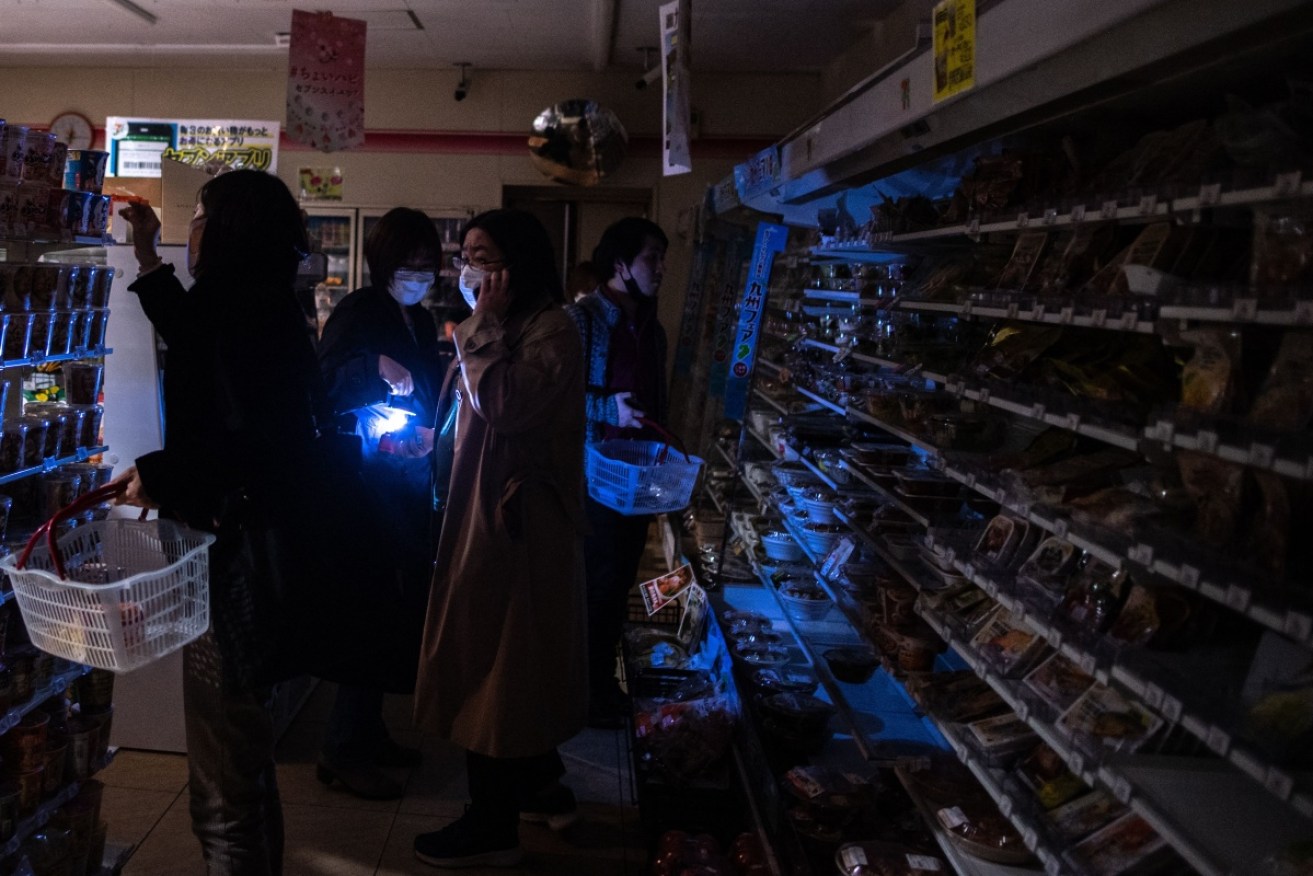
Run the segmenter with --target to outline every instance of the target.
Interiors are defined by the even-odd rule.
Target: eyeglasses
[[[468,259],[460,255],[454,255],[451,259],[451,266],[457,270],[461,270],[467,265],[479,270],[486,270],[493,265],[505,265],[506,259],[482,259],[477,257]]]

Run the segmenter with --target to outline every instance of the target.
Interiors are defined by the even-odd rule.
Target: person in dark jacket
[[[648,418],[663,423],[667,409],[666,369],[667,340],[657,317],[656,298],[663,276],[668,239],[660,227],[647,219],[627,216],[606,228],[593,253],[592,266],[600,284],[595,291],[565,308],[577,327],[585,350],[587,439],[589,444],[609,439],[652,439],[660,436],[645,432],[641,420]],[[589,726],[608,728],[623,726],[627,702],[615,679],[616,649],[622,631],[628,595],[635,583],[652,515],[626,516],[590,498],[585,499],[590,531],[585,546],[588,605]]]
[[[202,187],[189,235],[188,264],[196,283],[185,291],[171,266],[162,262],[154,246],[159,223],[149,205],[131,204],[120,213],[134,228],[134,251],[142,271],[130,287],[168,348],[164,380],[165,440],[163,449],[144,455],[115,481],[126,489],[119,502],[152,509],[219,536],[211,557],[239,536],[219,523],[228,499],[239,492],[268,509],[297,492],[315,439],[319,376],[313,348],[292,289],[297,266],[308,246],[297,203],[279,178],[258,171],[238,170],[216,176]],[[214,614],[211,631],[185,648],[183,689],[192,823],[210,875],[271,876],[282,872],[283,820],[275,776],[272,688],[237,682],[231,670],[238,632]],[[211,591],[224,586],[222,566],[211,569]]]
[[[336,306],[325,324],[319,346],[319,362],[331,405],[362,442],[364,478],[371,492],[376,518],[385,523],[390,543],[378,546],[380,586],[400,588],[404,603],[413,607],[414,629],[396,633],[413,637],[416,662],[435,553],[432,470],[433,427],[445,366],[435,322],[422,303],[434,287],[442,253],[441,241],[431,219],[416,209],[396,208],[383,215],[366,239],[364,252],[374,284],[352,292]],[[375,688],[340,685],[330,719],[316,776],[326,784],[338,781],[350,792],[366,799],[392,799],[402,796],[402,783],[380,771],[379,766],[414,767],[420,762],[419,750],[402,747],[390,738],[382,716],[383,692]]]

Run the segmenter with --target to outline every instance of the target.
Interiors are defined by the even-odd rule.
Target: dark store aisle
[[[425,763],[407,775],[405,794],[399,801],[367,802],[321,784],[314,777],[318,747],[336,687],[321,682],[281,741],[278,751],[278,775],[286,822],[286,875],[291,876],[394,876],[443,873],[414,859],[411,842],[416,834],[437,829],[461,815],[466,800],[463,755],[453,746],[410,729],[410,698],[389,697],[385,713],[398,741],[422,748]],[[559,836],[540,825],[521,825],[521,841],[529,855],[520,869],[463,870],[469,874],[558,874],[562,876],[624,876],[647,871],[636,809],[633,805],[623,731],[586,730],[561,749],[569,773],[566,779],[580,801],[581,820]],[[122,872],[131,876],[204,876],[204,867],[187,816],[186,761],[182,755],[123,750],[99,777],[106,785],[103,805],[111,845],[137,846]]]

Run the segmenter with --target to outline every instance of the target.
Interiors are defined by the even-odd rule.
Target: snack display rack
[[[752,184],[714,221],[750,224],[763,213],[804,229],[776,259],[744,416],[724,425],[703,414],[713,469],[703,488],[704,506],[727,521],[723,543],[702,550],[701,580],[747,565],[762,586],[723,583],[713,599],[781,621],[835,710],[834,738],[806,756],[815,764],[839,759],[896,772],[912,792],[919,754],[911,747],[896,756],[871,719],[922,730],[914,739],[928,753],[953,752],[1032,856],[1029,872],[1092,875],[1117,872],[1277,873],[1306,859],[1298,849],[1313,833],[1313,780],[1294,740],[1270,734],[1261,722],[1271,694],[1309,698],[1308,678],[1291,678],[1313,660],[1313,593],[1302,573],[1272,573],[1268,557],[1220,547],[1164,513],[1127,522],[1062,498],[1082,492],[1036,489],[1006,464],[1041,435],[1063,434],[1071,453],[1125,459],[1112,468],[1151,471],[1190,457],[1284,482],[1293,497],[1313,479],[1313,438],[1306,430],[1263,427],[1239,411],[1211,411],[1171,398],[1150,406],[1083,397],[1012,374],[1000,377],[962,358],[1006,326],[1086,334],[1084,344],[1137,343],[1187,349],[1186,332],[1256,332],[1270,355],[1290,333],[1313,329],[1313,296],[1306,278],[1280,287],[1259,279],[1177,277],[1163,266],[1118,272],[1121,292],[1072,287],[1037,292],[1026,279],[931,288],[926,274],[983,252],[1019,252],[1026,234],[1076,235],[1098,226],[1135,241],[1160,229],[1254,228],[1257,214],[1303,216],[1313,209],[1313,155],[1282,165],[1233,167],[1197,175],[989,204],[936,227],[900,228],[891,189],[904,196],[918,180],[998,151],[1000,86],[1060,73],[1034,96],[1012,87],[1005,99],[1018,116],[1009,134],[1031,128],[1039,141],[1061,127],[1025,116],[1042,103],[1075,121],[1102,100],[1074,64],[1186,8],[1175,2],[1114,4],[1122,20],[1095,22],[1107,5],[1062,37],[1087,41],[1084,48],[1027,45],[963,99],[907,112],[895,124],[872,107],[898,80],[915,95],[925,73],[916,55],[888,69],[773,149],[767,183]],[[1114,64],[1157,64],[1148,78],[1118,84],[1114,99],[1143,108],[1171,99],[1161,71],[1174,65],[1182,81],[1210,82],[1217,69],[1204,54],[1224,44],[1243,60],[1227,70],[1241,79],[1313,39],[1309,10],[1275,2],[1227,9],[1178,33],[1181,43],[1144,39]],[[884,380],[974,425],[1003,423],[1007,439],[975,447],[889,406],[864,405],[859,387]],[[932,668],[903,669],[886,636],[890,593],[912,589],[912,611],[943,648]],[[805,524],[797,472],[855,545],[851,561],[878,569],[876,587],[860,585]],[[779,775],[750,776],[788,873],[831,872],[771,808]],[[883,655],[873,680],[857,687],[837,681],[820,654],[838,643],[867,642]],[[945,813],[912,794],[956,873],[1003,865],[973,857]],[[864,442],[902,446],[914,471],[942,493],[907,493],[890,465],[866,465],[854,450]],[[985,717],[954,718],[926,697],[953,677],[1000,704]],[[1047,540],[1063,544],[1082,564],[1066,566],[1060,590],[1046,592],[1022,563]],[[1044,750],[1074,792],[1057,803],[1043,798],[1023,764]],[[1020,0],[982,5],[979,26],[1014,27],[1028,15],[1072,14]],[[831,605],[821,620],[801,618],[782,590],[808,577]],[[786,568],[763,557],[762,534],[767,530],[793,538],[805,560]],[[999,528],[1026,533],[1006,561],[992,553],[985,535]],[[1169,640],[1175,606],[1216,633]],[[874,219],[862,228],[843,221],[843,211],[869,202]],[[1073,688],[1058,700],[1043,686],[1055,676]],[[718,325],[737,316],[709,306],[703,318]],[[1135,633],[1136,611],[1149,611],[1153,628]],[[899,136],[925,150],[913,162]],[[1034,152],[1021,136],[1002,147]],[[1119,581],[1105,619],[1106,585]],[[898,703],[873,694],[887,683]],[[716,378],[714,363],[692,373]]]
[[[4,297],[0,327],[0,380],[4,385],[2,418],[29,424],[21,433],[7,431],[0,452],[0,490],[6,497],[0,535],[8,552],[47,515],[53,502],[68,500],[107,481],[111,467],[98,464],[107,447],[101,441],[100,366],[112,351],[103,343],[113,271],[96,250],[111,243],[106,234],[86,234],[60,225],[73,200],[96,204],[98,223],[107,218],[109,200],[87,176],[78,175],[79,192],[58,190],[65,178],[62,146],[46,158],[32,142],[45,143],[45,136],[33,130],[20,168],[40,160],[41,174],[26,173],[15,186],[11,159],[9,193],[51,192],[46,220],[21,227],[19,212],[0,215],[0,297]],[[1,689],[5,706],[0,713],[0,741],[6,763],[0,782],[0,870],[22,873],[58,868],[62,873],[117,873],[125,849],[106,848],[99,810],[101,786],[91,777],[114,759],[108,741],[112,719],[112,675],[39,652],[26,643],[12,590],[7,584],[0,592]],[[65,372],[61,387],[49,374],[51,365],[87,362],[76,377]],[[47,379],[25,388],[23,380],[40,370]],[[85,153],[78,160],[91,167],[102,153]],[[67,494],[46,484],[64,478]],[[66,401],[77,402],[78,414],[67,413]],[[94,513],[108,514],[107,504]],[[20,433],[24,441],[10,443]]]

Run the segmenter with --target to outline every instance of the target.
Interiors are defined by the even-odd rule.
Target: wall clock
[[[93,143],[94,129],[90,121],[84,116],[75,112],[65,112],[56,116],[50,123],[50,130],[56,134],[58,140],[67,144],[69,149],[89,149]]]

